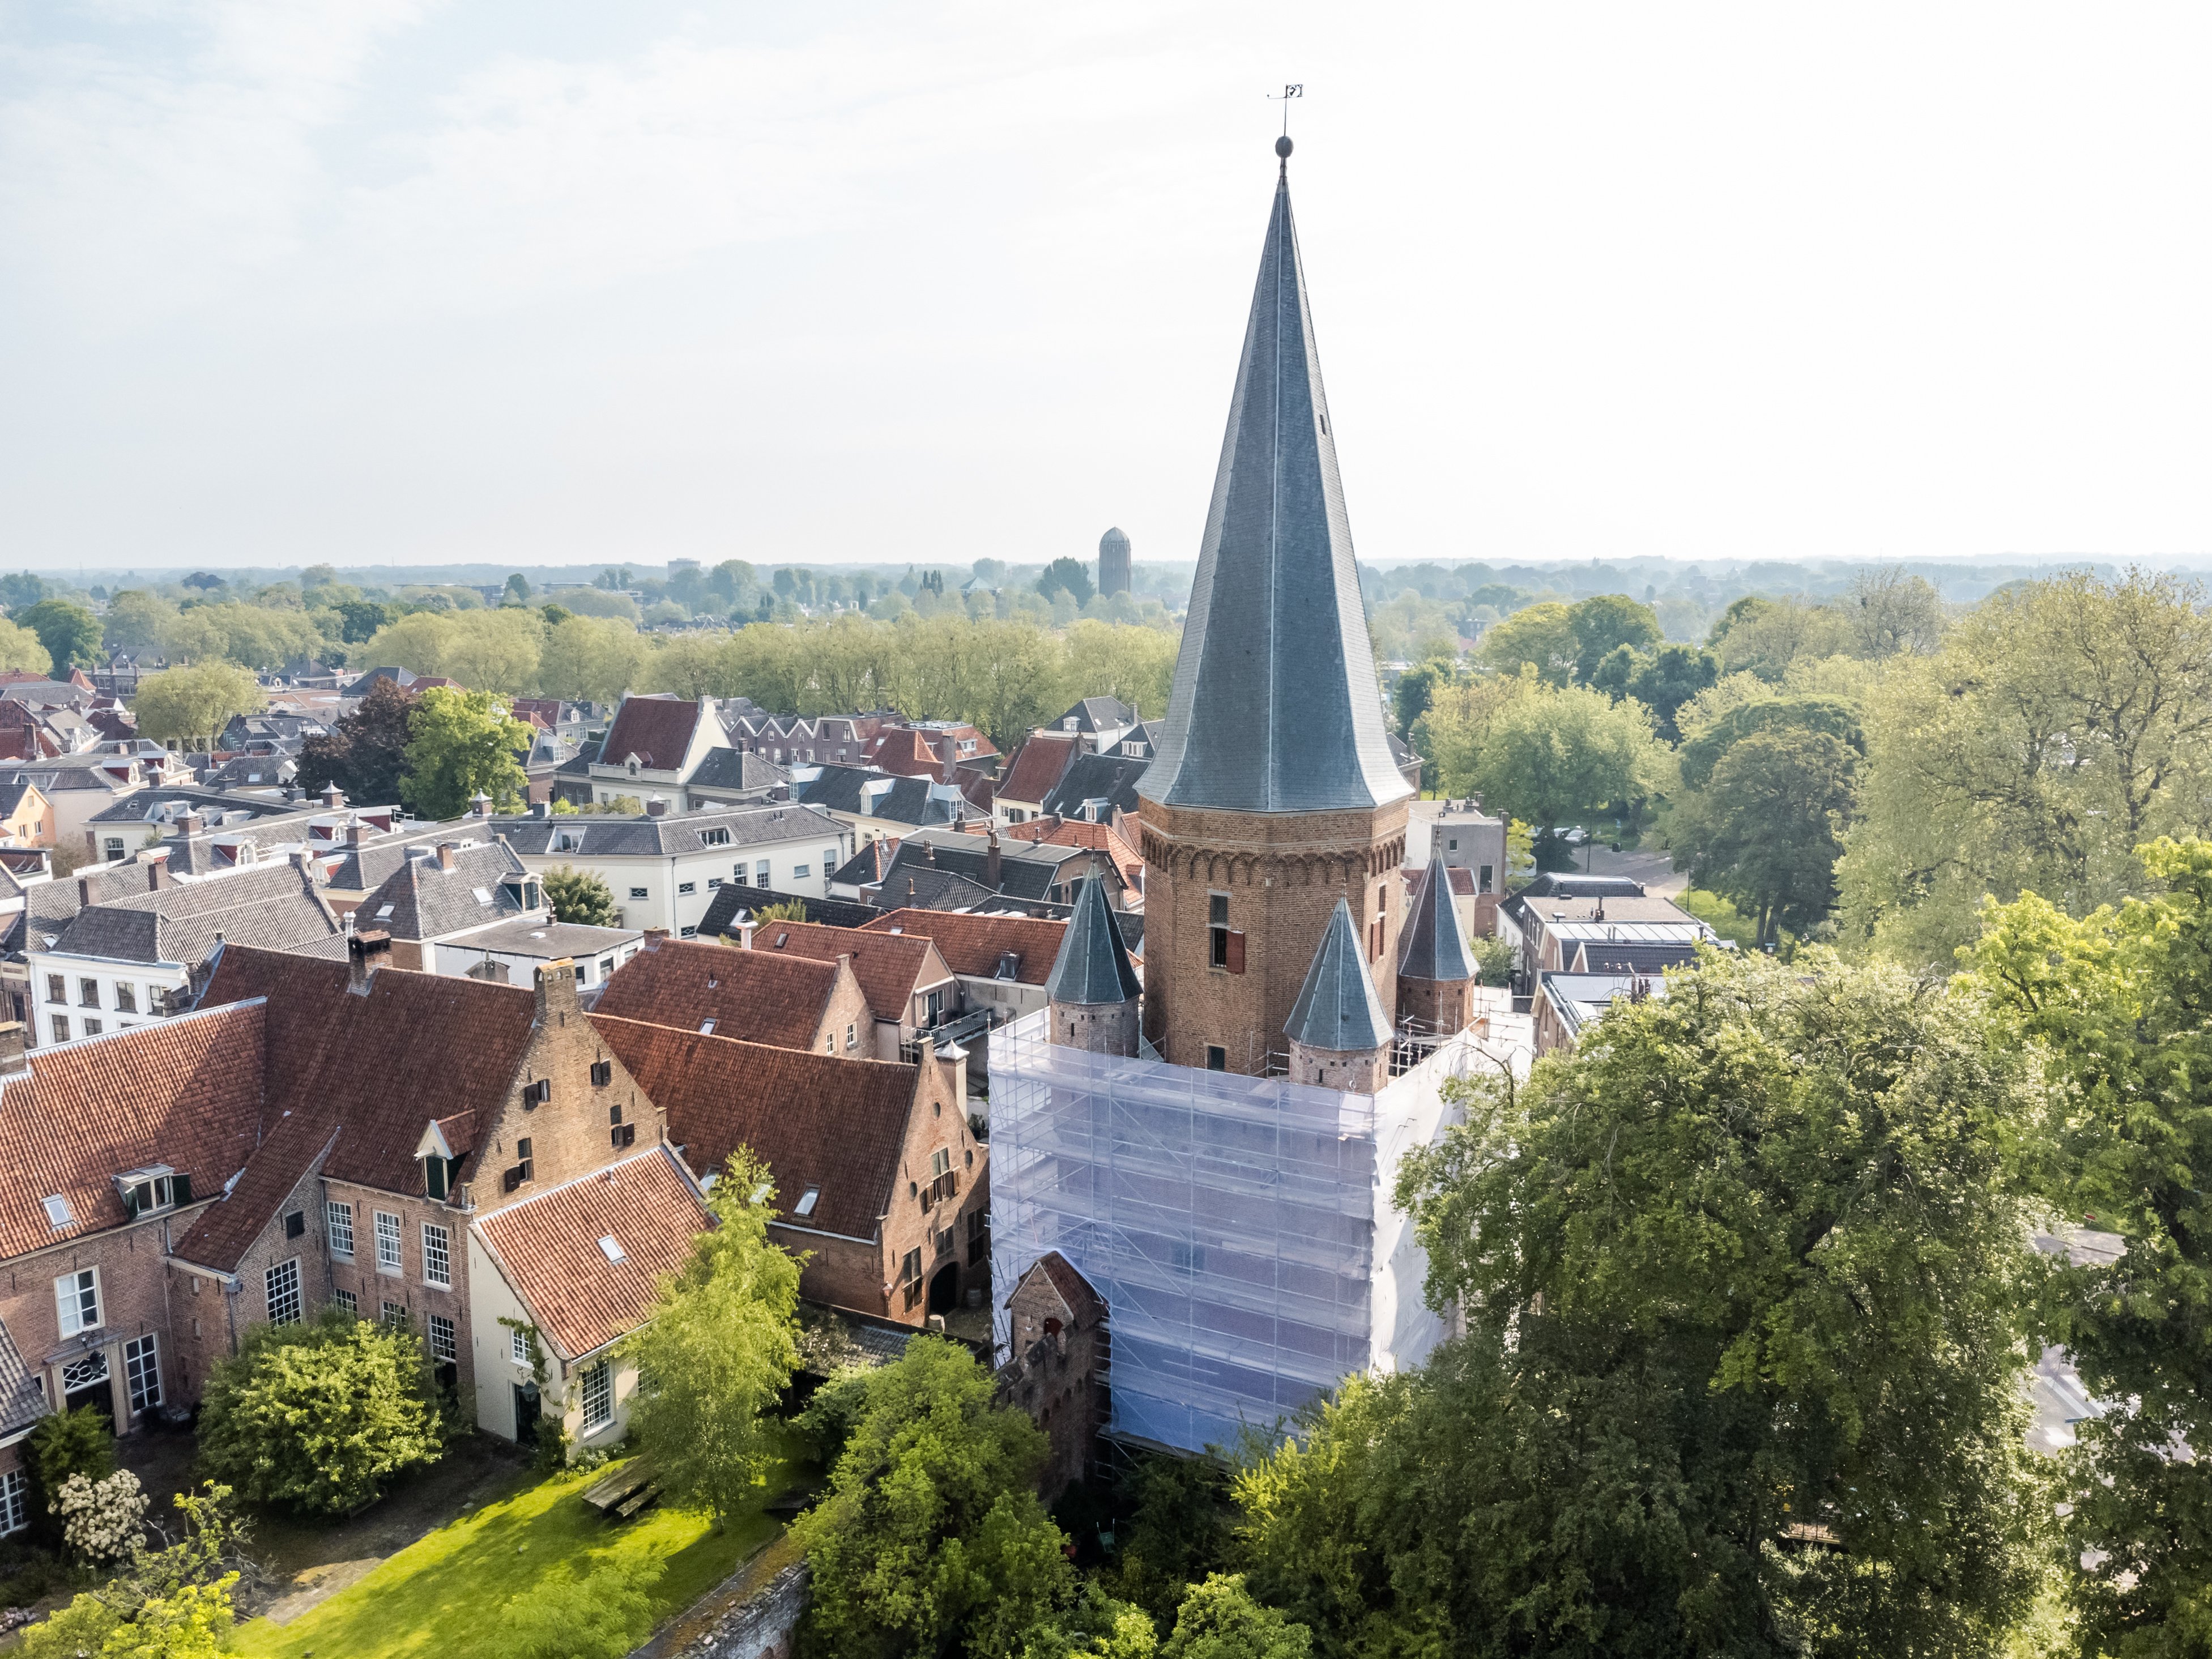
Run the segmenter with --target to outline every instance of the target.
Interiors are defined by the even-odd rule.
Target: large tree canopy
[[[1406,1161],[1398,1191],[1430,1255],[1431,1304],[1462,1312],[1467,1331],[1417,1373],[1353,1384],[1286,1447],[1249,1467],[1240,1484],[1255,1591],[1312,1629],[1321,1654],[1873,1656],[1992,1653],[2039,1579],[2039,1517],[2048,1513],[2024,1442],[2026,1180],[2014,1152],[2042,1128],[2025,1068],[1973,996],[1932,992],[1896,970],[1820,963],[1812,975],[1753,957],[1668,979],[1666,996],[1616,1006],[1569,1057],[1541,1060],[1528,1082],[1473,1091],[1465,1126]]]
[[[2212,842],[2161,841],[2141,850],[2149,875],[2165,891],[2077,920],[2033,894],[1993,912],[1972,956],[1973,975],[2042,1054],[2060,1097],[2055,1170],[2062,1211],[2121,1237],[2118,1259],[2062,1267],[2049,1285],[2050,1340],[2066,1344],[2090,1393],[2113,1407],[2078,1425],[2079,1444],[2067,1465],[2068,1561],[2083,1626],[2084,1650],[2140,1659],[2180,1659],[2212,1650],[2212,1486],[2202,1460],[2212,1443],[2212,1109],[2205,1092],[2212,1057]],[[2195,1461],[2177,1460],[2175,1447],[2195,1448]]]
[[[1845,933],[1906,961],[1942,963],[1976,937],[1984,896],[2007,902],[2030,890],[2075,916],[2151,887],[2135,848],[2160,836],[2212,832],[2212,621],[2202,588],[2170,575],[2135,573],[2114,582],[2082,573],[1996,594],[1954,626],[1935,656],[1896,659],[1867,705],[1868,763],[1862,781],[1860,816],[1838,870]]]

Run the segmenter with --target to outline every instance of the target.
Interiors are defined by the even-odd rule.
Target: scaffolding
[[[1110,1433],[1191,1451],[1232,1443],[1245,1427],[1267,1433],[1351,1374],[1416,1364],[1444,1334],[1421,1297],[1425,1257],[1390,1199],[1399,1158],[1436,1136],[1445,1120],[1444,1081],[1495,1062],[1473,1035],[1449,1039],[1374,1096],[1055,1047],[1042,1011],[991,1033],[991,1228],[993,1283],[1011,1286],[1042,1254],[1058,1249],[1108,1303],[1112,1368]],[[1003,1351],[1009,1336],[1005,1309],[994,1311],[994,1334]]]

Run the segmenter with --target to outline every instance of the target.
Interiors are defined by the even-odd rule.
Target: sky
[[[2198,562],[2210,551],[2212,9],[2202,6],[1247,3],[672,5],[416,0],[46,0],[0,7],[0,568],[752,559],[755,562],[1082,558],[1118,523],[1142,560],[1195,556],[1267,216],[1288,82],[1292,191],[1358,552],[1370,562],[1407,559],[2065,557]]]

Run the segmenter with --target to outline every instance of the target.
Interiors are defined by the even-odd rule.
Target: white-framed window
[[[98,1269],[94,1267],[62,1275],[55,1280],[55,1290],[61,1335],[68,1336],[100,1327],[102,1323]]]
[[[387,1326],[401,1328],[406,1328],[410,1322],[408,1310],[404,1304],[386,1300],[381,1303],[381,1322]]]
[[[0,1475],[0,1535],[10,1534],[25,1529],[27,1525],[27,1474],[23,1469],[15,1469]]]
[[[764,859],[757,861],[755,885],[765,889],[770,886],[771,874],[769,860]]]
[[[793,872],[794,879],[805,879],[811,876],[811,866],[805,864],[794,865]]]
[[[450,1236],[446,1226],[426,1223],[422,1224],[423,1273],[426,1283],[440,1288],[450,1288]]]
[[[332,1291],[332,1300],[349,1313],[358,1318],[358,1299],[356,1294],[349,1289],[337,1288]]]
[[[79,981],[80,989],[79,1003],[81,1006],[97,1009],[103,1006],[100,993],[100,983],[96,978],[84,977]]]
[[[135,987],[127,982],[118,982],[115,990],[115,1010],[120,1013],[134,1013],[137,1012]]]
[[[520,1367],[528,1369],[532,1366],[527,1333],[524,1328],[518,1327],[510,1328],[510,1352],[512,1363]]]
[[[607,1362],[603,1361],[583,1370],[580,1385],[584,1431],[587,1435],[606,1426],[612,1419],[612,1380],[611,1368]]]
[[[825,878],[832,872],[839,862],[837,848],[830,848],[823,849],[822,860]]]
[[[163,1402],[156,1334],[149,1333],[127,1341],[123,1348],[130,1409],[134,1413],[158,1408]]]
[[[631,900],[645,900],[650,896],[647,887],[633,886],[629,889],[629,896]]]
[[[100,1348],[62,1368],[62,1388],[65,1397],[109,1382],[111,1375],[108,1356],[105,1348]]]
[[[436,1362],[456,1362],[458,1352],[456,1330],[453,1320],[432,1312],[426,1316],[428,1346],[431,1358]]]
[[[329,1248],[333,1254],[350,1258],[355,1253],[355,1241],[352,1206],[349,1202],[331,1200],[326,1202],[326,1223]]]
[[[396,1214],[378,1211],[374,1215],[378,1270],[381,1273],[398,1273],[402,1271],[401,1218]]]
[[[104,1028],[103,1022],[99,1018],[88,1017],[83,1021],[84,1033],[88,1037],[102,1034]]]
[[[66,1015],[54,1014],[50,1017],[53,1041],[58,1043],[66,1042],[71,1040],[70,1019]]]
[[[281,1325],[299,1322],[301,1317],[301,1276],[298,1260],[295,1259],[272,1265],[266,1272],[264,1289],[268,1319],[271,1324]]]

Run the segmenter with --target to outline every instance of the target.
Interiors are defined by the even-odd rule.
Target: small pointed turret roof
[[[1402,941],[1399,969],[1401,975],[1431,981],[1464,981],[1476,977],[1472,957],[1451,895],[1449,872],[1441,858],[1433,858],[1423,874],[1414,894]]]
[[[1260,812],[1294,812],[1377,806],[1412,793],[1390,753],[1289,199],[1285,161],[1273,208],[1163,733],[1139,794],[1165,805]]]
[[[1361,1052],[1383,1048],[1391,1040],[1391,1027],[1362,958],[1361,945],[1346,902],[1340,897],[1285,1029],[1289,1037],[1310,1048],[1330,1052]]]
[[[1080,883],[1070,921],[1047,983],[1047,994],[1051,1001],[1077,1005],[1101,1005],[1124,1002],[1139,994],[1141,985],[1130,961],[1100,879],[1091,876]]]

